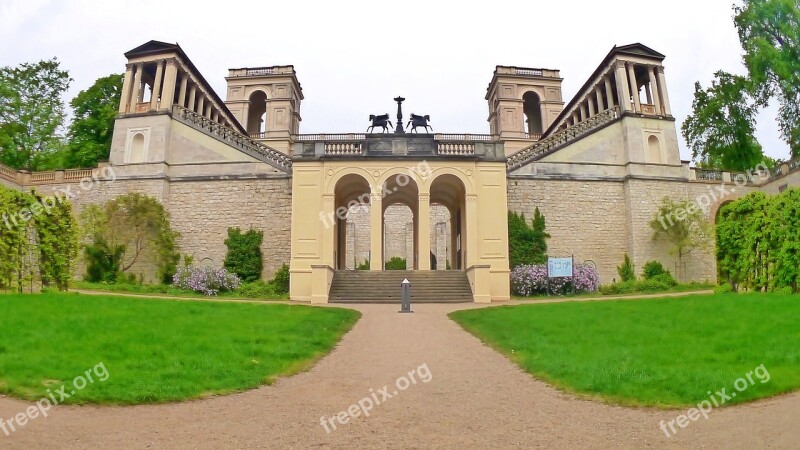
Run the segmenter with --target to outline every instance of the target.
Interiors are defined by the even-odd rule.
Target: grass
[[[74,289],[88,290],[104,292],[139,294],[155,294],[191,298],[210,298],[202,294],[190,290],[178,288],[171,285],[153,284],[111,283],[98,283],[83,281],[77,281],[72,284]],[[246,298],[262,300],[288,300],[288,294],[279,294],[274,292],[274,288],[268,283],[262,282],[257,282],[253,283],[243,283],[239,289],[233,292],[226,292],[213,297],[216,298]]]
[[[361,314],[352,310],[276,304],[248,304],[190,301],[146,300],[105,296],[54,293],[37,295],[0,295],[0,393],[28,400],[38,400],[63,385],[70,391],[75,378],[102,363],[108,373],[108,380],[90,384],[63,403],[131,404],[172,402],[246,390],[304,370],[330,351],[359,318]]]
[[[755,376],[754,382],[727,403],[737,403],[800,389],[800,333],[796,330],[800,319],[800,296],[765,294],[724,294],[662,299],[523,305],[454,312],[449,316],[466,329],[507,356],[535,377],[566,391],[615,404],[674,407],[695,405],[723,387],[732,393],[736,380],[764,364],[770,380],[764,384]]]

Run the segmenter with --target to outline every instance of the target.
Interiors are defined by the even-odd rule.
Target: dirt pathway
[[[447,312],[479,305],[415,305],[415,314],[399,315],[395,305],[357,305],[364,316],[335,351],[309,371],[245,393],[169,405],[124,407],[56,407],[47,418],[37,418],[7,438],[0,430],[0,448],[454,448],[690,448],[799,448],[800,430],[796,421],[800,413],[800,393],[712,411],[708,420],[700,419],[668,439],[658,427],[660,419],[667,421],[687,412],[615,407],[574,398],[530,377],[502,356],[482,344],[447,318]],[[373,407],[368,418],[362,414],[334,430],[328,421],[329,434],[320,423],[321,417],[332,417],[366,397],[381,400],[384,384],[392,397]],[[11,418],[31,404],[13,399],[0,397],[0,418]],[[429,381],[424,383],[426,370],[415,371],[417,383],[400,392],[395,381],[424,364],[429,371]]]

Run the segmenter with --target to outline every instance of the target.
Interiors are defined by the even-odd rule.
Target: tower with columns
[[[118,165],[168,162],[170,118],[175,113],[193,117],[195,121],[209,127],[214,126],[230,128],[234,132],[245,133],[244,129],[186,55],[179,45],[155,41],[150,41],[125,53],[127,60],[117,118],[115,123],[111,157],[112,164]]]
[[[539,140],[544,132],[563,109],[561,85],[563,80],[558,70],[515,67],[511,66],[496,66],[492,79],[487,89],[486,100],[488,100],[490,132],[505,143],[506,154],[510,154]]]
[[[298,134],[301,120],[300,106],[304,96],[293,65],[264,67],[231,69],[226,80],[228,86],[226,104],[251,137],[286,153],[290,153],[290,141],[292,136]]]

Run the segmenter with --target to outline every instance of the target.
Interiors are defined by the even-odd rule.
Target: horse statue
[[[424,127],[426,130],[426,132],[433,131],[432,127],[428,125],[429,120],[431,116],[427,115],[422,116],[412,113],[410,117],[411,119],[406,127],[407,129],[410,125],[413,128],[408,132],[414,132],[417,127]]]
[[[385,134],[392,126],[392,124],[389,120],[389,113],[377,116],[375,115],[370,115],[369,118],[372,124],[367,130],[367,133],[371,133],[372,130],[376,127],[382,127]]]

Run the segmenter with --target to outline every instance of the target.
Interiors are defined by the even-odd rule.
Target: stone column
[[[204,111],[204,96],[202,92],[202,90],[199,95],[196,111],[195,111],[198,115],[202,116]]]
[[[162,80],[164,69],[165,60],[159,60],[157,66],[150,103],[150,109],[153,110],[157,109],[158,105],[158,101],[161,93]]]
[[[336,234],[340,231],[338,227],[345,223],[337,219],[335,205],[335,194],[322,194],[322,217],[326,218],[332,218],[333,222],[329,225],[326,219],[323,225],[324,229],[321,240],[322,246],[321,264],[326,264],[333,268],[337,268],[337,262],[334,256],[339,249],[336,245],[337,238]]]
[[[641,113],[642,109],[639,97],[638,83],[636,79],[634,63],[628,63],[627,65],[629,76],[631,88],[631,94],[634,102],[635,112]]]
[[[660,95],[658,87],[658,82],[656,78],[655,71],[657,68],[652,66],[648,66],[649,83],[651,87],[651,94],[655,105],[656,115],[662,115],[664,114],[661,107]]]
[[[129,108],[129,103],[131,100],[131,85],[133,82],[133,74],[134,64],[126,64],[126,71],[124,77],[119,108],[118,111],[120,113],[126,113]]]
[[[595,91],[597,103],[597,112],[599,113],[605,110],[610,108],[610,106],[608,106],[604,108],[603,101],[602,90],[600,85],[595,86]]]
[[[661,95],[662,102],[664,107],[664,114],[671,117],[671,110],[668,93],[664,72],[664,66],[657,66],[658,76],[658,89]]]
[[[383,219],[382,196],[382,192],[372,192],[370,198],[370,270],[375,271],[383,271]]]
[[[187,106],[188,109],[196,113],[195,108],[196,93],[197,89],[195,84],[192,84],[192,85],[189,91],[189,98]]]
[[[616,61],[616,82],[619,101],[622,107],[622,112],[630,111],[631,109],[629,86],[625,69],[625,63],[622,61]]]
[[[588,112],[588,116],[591,117],[595,115],[596,111],[594,101],[591,94],[588,94],[587,97]]]
[[[472,266],[478,264],[478,235],[477,226],[478,222],[477,195],[473,194],[466,195],[465,210],[465,221],[462,225],[466,227],[466,241],[462,247],[467,249],[463,257],[464,265],[464,269],[468,269]],[[462,228],[462,237],[465,231]]]
[[[188,74],[185,72],[181,78],[181,82],[180,86],[178,103],[183,107],[187,106],[186,105],[186,98],[188,83]]]
[[[160,109],[164,109],[171,110],[175,100],[175,94],[178,71],[178,61],[173,57],[172,59],[167,60],[161,97]]]
[[[133,113],[136,111],[136,103],[143,101],[144,88],[142,82],[143,63],[136,63],[136,69],[133,88],[128,112]]]
[[[582,103],[579,105],[580,119],[582,122],[588,118],[587,111],[585,103]]]
[[[419,193],[418,198],[418,230],[417,234],[418,270],[431,270],[430,261],[430,238],[430,193]]]
[[[213,107],[213,105],[210,101],[206,104],[204,118],[205,116],[208,120],[209,119],[211,118],[211,114]]]
[[[609,110],[615,106],[612,88],[611,83],[611,75],[607,74],[604,78],[605,89],[607,98],[608,108]]]

